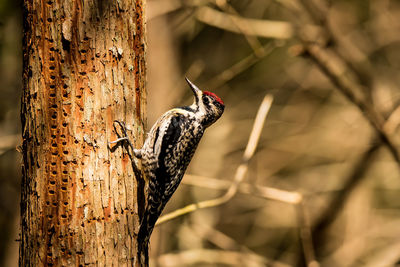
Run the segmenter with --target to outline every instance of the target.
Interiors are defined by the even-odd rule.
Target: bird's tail
[[[138,247],[137,252],[137,257],[139,265],[140,266],[148,267],[149,265],[149,258],[148,254],[149,248],[149,244],[150,236],[152,232],[154,225],[149,225],[148,219],[148,215],[146,213],[145,215],[139,229],[137,240]]]
[[[148,267],[149,265],[149,255],[148,257],[149,241],[147,240],[141,240],[143,241],[138,240],[138,244],[137,255],[138,265],[141,267]]]
[[[149,262],[149,258],[148,253],[150,237],[152,233],[157,220],[161,213],[165,205],[166,201],[165,200],[164,204],[155,202],[149,202],[146,210],[144,213],[140,226],[137,239],[138,248],[137,250],[138,254],[137,254],[139,266],[143,266],[147,267]]]

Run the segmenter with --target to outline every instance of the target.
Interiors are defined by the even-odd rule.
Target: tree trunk
[[[139,207],[143,206],[143,184],[133,173],[129,157],[121,146],[111,152],[107,142],[117,138],[113,125],[114,120],[124,121],[128,126],[128,132],[135,146],[141,147],[144,135],[145,107],[146,96],[145,89],[145,35],[144,0],[97,1],[93,0],[45,0],[24,0],[24,72],[23,76],[24,84],[21,113],[23,136],[23,172],[21,206],[21,225],[20,266],[131,266],[136,265],[136,235],[139,224]]]

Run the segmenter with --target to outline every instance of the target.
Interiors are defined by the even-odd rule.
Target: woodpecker
[[[170,198],[177,188],[181,181],[183,176],[206,129],[220,118],[224,111],[224,103],[218,96],[210,92],[201,90],[188,79],[185,78],[191,89],[194,95],[194,101],[192,105],[172,109],[163,114],[155,123],[148,134],[143,146],[141,149],[133,149],[133,155],[141,161],[144,173],[147,183],[145,187],[147,194],[147,199],[138,234],[138,258],[140,265],[148,266],[148,246],[150,237],[156,222]],[[128,140],[126,136],[110,143],[115,143],[124,140]],[[142,251],[144,254],[144,259],[142,258]]]

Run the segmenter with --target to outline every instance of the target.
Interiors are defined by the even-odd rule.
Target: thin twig
[[[394,110],[390,115],[386,121],[383,127],[386,133],[390,134],[394,134],[396,129],[400,124],[400,106],[397,106]]]
[[[311,224],[308,211],[305,204],[304,200],[298,204],[296,214],[297,212],[298,221],[299,235],[302,246],[305,261],[308,267],[319,267],[320,265],[316,259],[315,254],[315,250],[314,248],[311,228]]]
[[[151,1],[147,1],[147,10],[149,11],[147,15],[147,21],[149,21],[160,16],[167,15],[167,14],[178,10],[182,8],[189,7],[193,7],[202,6],[214,2],[211,0],[198,0],[192,1],[172,0],[155,0]]]
[[[275,47],[275,44],[272,42],[270,42],[264,46],[260,47],[256,52],[252,52],[251,54],[237,62],[233,65],[219,74],[215,76],[208,82],[207,87],[215,89],[218,88],[236,76],[249,68],[259,61],[264,57],[271,53]],[[258,56],[262,53],[263,57]]]
[[[219,248],[226,250],[238,250],[245,253],[252,254],[256,254],[244,245],[238,243],[236,240],[222,232],[207,225],[208,224],[193,222],[195,223],[191,225],[191,229],[199,235],[203,239],[207,240]]]
[[[237,192],[239,185],[243,180],[246,174],[248,169],[248,165],[249,161],[254,154],[264,123],[264,122],[272,104],[273,98],[271,94],[267,94],[264,98],[260,106],[254,122],[252,130],[244,153],[242,158],[242,162],[237,169],[235,175],[234,180],[229,188],[226,193],[222,196],[217,198],[196,203],[187,206],[160,217],[158,220],[156,226],[162,223],[176,218],[185,214],[187,214],[200,209],[218,206],[223,204],[227,202],[232,199]]]
[[[251,26],[247,21],[242,19],[243,20],[238,19],[239,17],[239,13],[225,0],[216,0],[216,4],[225,12],[234,16],[229,16],[229,18],[238,28],[246,39],[250,46],[253,50],[253,53],[258,57],[263,57],[264,55],[262,51],[260,49],[262,46],[256,35],[255,35]],[[248,34],[248,33],[252,33],[253,34]]]
[[[254,196],[263,198],[282,202],[290,204],[297,204],[302,201],[302,197],[301,193],[283,190],[265,186],[257,185],[241,182],[238,188],[238,192],[244,194],[249,194]],[[182,181],[183,184],[189,185],[206,188],[217,190],[225,190],[229,188],[231,184],[231,181],[207,177],[194,175],[186,175]]]

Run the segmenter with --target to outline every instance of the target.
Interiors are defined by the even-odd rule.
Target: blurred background
[[[156,228],[151,241],[152,266],[400,266],[400,167],[398,127],[400,120],[400,74],[400,0],[147,0],[148,37],[148,129],[163,112],[174,106],[190,104],[192,96],[184,80],[186,75],[201,88],[214,92],[224,100],[227,109],[221,119],[207,131],[181,185],[167,206],[164,215],[189,204],[222,196],[231,185],[238,167],[243,161],[243,156],[259,106],[267,93],[274,98],[254,155],[251,159],[234,195],[226,203],[207,209],[201,209],[165,222]],[[0,135],[0,263],[4,266],[16,266],[18,254],[20,171],[21,158],[15,147],[20,143],[21,45],[21,1],[0,0]]]

